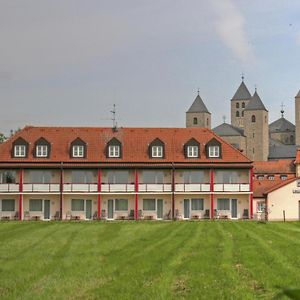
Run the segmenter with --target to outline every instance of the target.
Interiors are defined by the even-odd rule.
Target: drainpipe
[[[172,163],[172,219],[176,218],[175,217],[175,167],[173,161]]]
[[[136,168],[135,170],[135,212],[134,210],[135,214],[134,212],[135,218],[135,220],[138,220],[138,172]]]
[[[100,196],[101,188],[101,169],[98,169],[98,185],[97,189],[98,193],[97,198],[97,219],[100,220],[101,216],[101,194]]]
[[[213,169],[210,169],[210,203],[211,207],[210,208],[211,212],[210,216],[211,214],[211,219],[214,219],[214,193],[213,195],[214,189],[214,173]]]
[[[60,165],[60,219],[63,220],[63,188],[64,180],[63,176],[64,178],[63,162],[61,162]]]
[[[23,220],[23,179],[24,171],[25,170],[21,169],[19,171],[19,220]]]

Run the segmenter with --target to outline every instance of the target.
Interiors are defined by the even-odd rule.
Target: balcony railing
[[[96,192],[98,191],[98,187],[97,183],[89,183],[85,184],[77,183],[64,183],[63,187],[63,191],[66,192]]]
[[[215,184],[214,185],[214,191],[217,192],[249,192],[250,190],[250,184],[248,183],[231,183],[233,184],[225,183],[217,183]]]
[[[23,184],[23,192],[60,192],[60,184],[58,183],[27,183]]]
[[[139,184],[138,192],[171,192],[172,190],[172,184]]]
[[[188,184],[182,183],[179,183],[175,184],[175,192],[209,192],[210,190],[210,184],[208,183],[198,183]]]
[[[3,183],[1,184],[0,185],[0,192],[8,192],[6,193],[15,192],[19,192],[19,184],[13,183]]]
[[[101,192],[134,192],[135,190],[135,185],[133,184],[103,184],[102,182],[101,187]]]

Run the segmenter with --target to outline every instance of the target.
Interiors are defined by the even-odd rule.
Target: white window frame
[[[163,156],[163,146],[159,145],[155,146],[152,146],[151,153],[152,153],[152,157],[155,158],[162,158]]]
[[[118,145],[110,145],[108,151],[108,156],[111,158],[119,158],[120,156],[120,146]]]
[[[26,146],[24,145],[15,145],[14,148],[14,157],[25,157],[26,155]]]
[[[46,145],[37,145],[36,148],[36,156],[39,157],[47,157],[48,155],[48,146]]]
[[[199,147],[197,146],[188,146],[187,149],[187,156],[190,158],[197,158],[199,155]]]
[[[209,146],[209,157],[214,158],[219,158],[220,156],[220,146]]]
[[[72,157],[84,157],[84,146],[82,145],[73,145],[72,150]]]
[[[265,210],[265,202],[263,201],[258,201],[257,204],[257,212],[259,213],[263,213]]]

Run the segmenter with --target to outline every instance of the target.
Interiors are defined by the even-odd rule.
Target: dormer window
[[[113,145],[109,146],[109,157],[113,158],[117,158],[120,157],[120,146],[116,145]]]
[[[70,157],[73,158],[86,158],[87,156],[87,145],[84,141],[79,138],[77,138],[71,143],[70,150]]]
[[[221,158],[222,156],[222,150],[221,143],[215,138],[211,139],[206,145],[206,156],[209,158]]]
[[[122,145],[120,141],[118,139],[114,138],[107,143],[106,150],[106,157],[109,158],[121,158],[122,156]]]
[[[24,158],[28,156],[28,150],[29,146],[28,142],[26,142],[23,138],[19,137],[18,139],[13,142],[11,153],[12,157],[19,158]]]
[[[74,145],[72,148],[72,156],[75,157],[84,157],[84,146],[82,145]]]
[[[15,145],[14,148],[14,157],[26,157],[26,146],[24,145]]]
[[[184,146],[185,157],[188,158],[199,158],[200,156],[200,145],[198,141],[193,138],[189,140]]]
[[[164,143],[158,138],[151,142],[148,149],[149,149],[149,157],[152,158],[164,158],[165,156],[165,150]]]
[[[218,146],[209,146],[209,157],[220,157],[220,147]]]
[[[36,146],[36,156],[39,157],[47,157],[48,155],[48,149],[47,145],[40,145]]]
[[[193,158],[199,157],[198,156],[198,151],[199,153],[198,148],[198,146],[188,146],[187,151],[188,157]]]

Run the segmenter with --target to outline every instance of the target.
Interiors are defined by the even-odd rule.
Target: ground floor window
[[[148,211],[154,211],[156,210],[155,199],[143,199],[143,210]]]
[[[229,199],[217,199],[217,210],[230,210],[230,203]]]
[[[29,211],[40,211],[40,213],[43,209],[41,208],[43,208],[42,201],[41,199],[30,199],[29,202]]]
[[[2,202],[2,211],[7,211],[7,212],[11,211],[15,211],[15,200],[13,199],[3,199]]]
[[[204,208],[204,202],[203,204],[204,200],[202,199],[191,199],[191,209],[194,210],[203,210]]]
[[[127,211],[128,209],[128,200],[126,199],[115,199],[115,211]]]
[[[71,206],[71,210],[74,211],[84,211],[84,200],[82,199],[72,199]]]
[[[257,212],[260,213],[265,211],[265,202],[263,201],[259,201],[261,202],[257,202]]]

